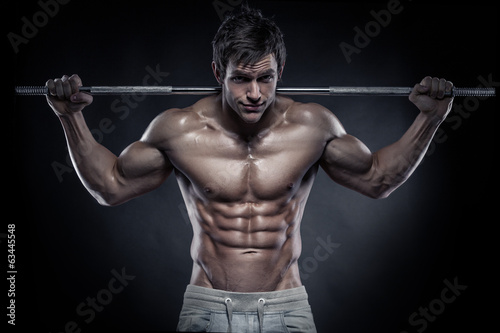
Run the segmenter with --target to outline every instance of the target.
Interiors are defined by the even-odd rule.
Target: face
[[[256,123],[260,120],[266,110],[273,102],[275,98],[275,93],[278,76],[278,67],[275,59],[273,55],[268,55],[256,63],[251,65],[246,65],[231,63],[228,64],[225,77],[222,82],[224,103],[232,109],[244,122],[249,124]]]

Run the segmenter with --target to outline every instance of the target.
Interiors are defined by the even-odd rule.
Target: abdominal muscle
[[[287,289],[301,286],[297,262],[301,249],[301,242],[299,228],[303,210],[303,203],[291,198],[287,203],[268,202],[260,203],[249,202],[234,204],[207,202],[198,201],[194,203],[195,219],[193,226],[194,232],[191,253],[194,263],[191,284],[198,285],[204,287],[239,292],[261,292]]]

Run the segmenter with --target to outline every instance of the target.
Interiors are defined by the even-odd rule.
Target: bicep
[[[319,162],[323,170],[335,181],[340,184],[349,188],[366,194],[367,191],[366,187],[367,179],[370,175],[374,161],[374,156],[364,143],[352,135],[347,134],[339,119],[332,113],[328,110],[323,108],[320,114],[321,123],[320,128],[324,129],[326,134],[326,144]]]
[[[150,124],[139,141],[133,143],[126,148],[120,155],[117,160],[116,167],[117,174],[121,177],[122,181],[133,187],[147,190],[159,186],[172,171],[173,167],[168,158],[161,148],[165,144],[166,124],[168,125],[168,117],[172,112],[166,111],[156,117]]]
[[[171,172],[173,168],[165,154],[154,146],[144,141],[137,141],[128,146],[120,155],[116,161],[114,173],[118,184],[120,185],[122,191],[132,196],[140,195],[153,189],[161,185]]]
[[[373,166],[374,158],[370,150],[357,137],[344,133],[339,136],[331,140],[326,146],[320,164],[325,171],[333,180],[342,185],[362,193],[367,193],[366,184]]]

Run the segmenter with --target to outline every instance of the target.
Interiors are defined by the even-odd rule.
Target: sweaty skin
[[[46,98],[63,125],[73,163],[83,184],[102,205],[119,204],[156,188],[174,171],[188,210],[194,233],[191,248],[193,263],[191,284],[211,288],[241,292],[274,291],[302,286],[297,261],[301,252],[300,225],[305,205],[319,166],[336,182],[373,198],[386,197],[408,178],[421,160],[436,130],[451,108],[452,99],[443,97],[444,92],[452,89],[452,83],[441,79],[427,77],[414,87],[410,100],[421,110],[414,122],[400,140],[374,153],[356,138],[346,133],[339,121],[329,110],[315,103],[298,103],[287,97],[275,94],[276,84],[283,70],[270,55],[251,65],[230,63],[223,79],[213,63],[214,75],[222,86],[222,94],[204,98],[188,108],[167,110],[154,119],[140,140],[132,144],[118,157],[94,140],[80,111],[92,101],[92,96],[78,91],[81,81],[77,75],[47,81],[50,93]]]
[[[307,122],[307,111],[302,110],[289,99],[281,96],[276,98],[272,111],[279,120],[275,122],[272,130],[266,130],[244,138],[223,128],[217,120],[220,110],[213,106],[221,104],[221,96],[205,98],[193,106],[192,110],[184,110],[169,114],[169,121],[176,123],[185,122],[194,125],[169,142],[164,148],[173,166],[193,224],[194,235],[191,251],[194,262],[194,272],[191,283],[202,286],[235,291],[267,291],[297,287],[301,285],[298,273],[297,260],[301,252],[300,223],[307,198],[311,189],[328,136],[326,131],[315,131],[315,127],[321,124]]]

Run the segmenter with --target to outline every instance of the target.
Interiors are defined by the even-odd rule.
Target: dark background
[[[43,85],[47,79],[79,73],[85,85],[141,85],[148,67],[169,73],[161,85],[216,85],[211,70],[211,41],[221,21],[213,1],[72,1],[61,6],[16,53],[7,38],[9,31],[21,35],[25,17],[33,23],[33,15],[42,10],[38,2],[8,1],[2,4],[7,92],[2,93],[5,108],[3,169],[8,186],[3,204],[2,253],[7,257],[6,239],[7,224],[16,223],[16,258],[18,271],[16,285],[16,329],[35,328],[37,332],[62,332],[68,322],[75,321],[82,331],[174,331],[191,270],[189,248],[192,233],[175,179],[171,177],[157,190],[118,207],[101,207],[84,189],[74,171],[57,176],[53,165],[69,167],[62,128],[42,97],[13,98],[12,85]],[[303,253],[299,265],[308,276],[304,280],[319,332],[451,332],[459,329],[481,331],[497,326],[494,315],[498,312],[496,217],[497,194],[496,99],[481,100],[476,111],[459,114],[452,110],[450,121],[443,123],[441,141],[432,143],[432,151],[408,182],[385,200],[372,200],[334,184],[321,170],[312,191],[302,223]],[[445,77],[459,87],[481,85],[479,77],[497,79],[498,39],[497,31],[498,7],[491,2],[438,2],[401,0],[402,9],[348,64],[338,45],[342,42],[354,45],[355,25],[363,29],[373,18],[369,12],[387,9],[387,2],[248,1],[269,16],[273,16],[284,33],[288,55],[282,86],[358,85],[363,86],[412,86],[427,75]],[[371,97],[306,97],[296,99],[320,103],[336,114],[348,132],[360,138],[374,151],[397,140],[410,125],[419,111],[405,98]],[[163,97],[150,96],[129,106],[129,113],[114,112],[118,96],[99,96],[85,111],[87,122],[105,146],[117,154],[140,137],[151,120],[164,109],[191,105],[198,97],[175,96]],[[108,286],[113,269],[136,277],[88,323],[76,311],[77,306]],[[468,287],[426,327],[409,325],[409,315],[441,297],[445,279]],[[320,245],[318,238],[341,244],[325,261],[314,260],[314,249]],[[240,1],[219,0],[227,6],[219,11],[237,8]],[[455,105],[462,107],[477,100],[455,98]],[[106,133],[98,131],[102,119],[108,122]],[[1,308],[8,306],[5,286]]]

